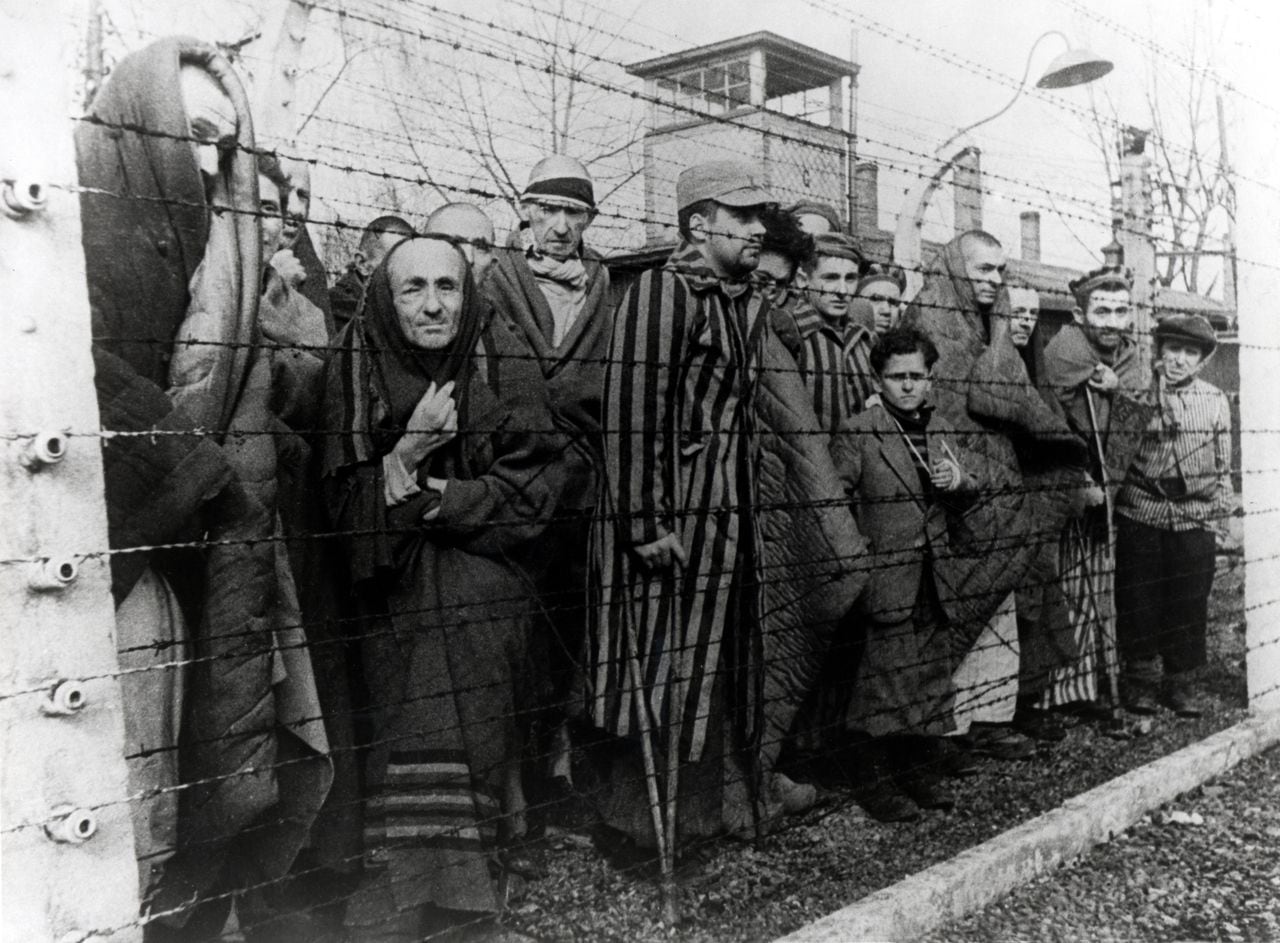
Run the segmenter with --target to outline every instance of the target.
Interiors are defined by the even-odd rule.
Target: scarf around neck
[[[536,277],[560,283],[576,292],[585,290],[588,279],[588,274],[580,254],[563,259],[558,259],[541,252],[535,244],[531,230],[526,228],[519,230],[519,242],[525,253],[527,264]]]

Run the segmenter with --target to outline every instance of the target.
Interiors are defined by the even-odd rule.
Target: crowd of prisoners
[[[1035,290],[1008,282],[1001,242],[975,229],[941,246],[912,299],[901,267],[870,256],[821,202],[782,206],[750,163],[719,159],[684,168],[676,182],[677,247],[618,292],[589,235],[599,208],[589,169],[562,153],[529,167],[515,231],[501,244],[480,206],[450,202],[417,222],[390,214],[368,221],[352,259],[321,261],[309,231],[309,165],[254,139],[245,91],[222,53],[200,41],[168,37],[122,59],[94,99],[76,140],[105,478],[140,896],[148,941],[218,939],[233,904],[246,940],[502,939],[500,881],[545,875],[543,836],[551,826],[587,831],[604,850],[644,854],[725,835],[750,841],[815,804],[804,758],[837,756],[847,792],[878,821],[904,824],[964,802],[963,779],[977,760],[1036,762],[1037,746],[1063,740],[1065,712],[1101,702],[1139,714],[1197,716],[1215,552],[1233,508],[1228,399],[1198,375],[1218,343],[1202,316],[1171,312],[1138,344],[1128,272],[1105,265],[1070,282],[1074,317],[1047,340]]]

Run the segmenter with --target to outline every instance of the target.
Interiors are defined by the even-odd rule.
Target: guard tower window
[[[747,105],[750,101],[749,60],[743,57],[705,65],[680,73],[676,77],[659,79],[657,83],[658,94],[664,107],[664,121],[673,123],[692,118],[690,111],[701,114],[720,115],[732,109]]]

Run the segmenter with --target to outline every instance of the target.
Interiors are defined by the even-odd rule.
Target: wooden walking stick
[[[678,575],[674,572],[671,583],[671,603],[668,610],[669,636],[673,645],[671,689],[669,699],[669,727],[666,743],[666,822],[668,840],[662,854],[662,890],[664,923],[671,928],[679,922],[679,910],[675,880],[675,854],[678,837],[678,813],[680,748],[686,687],[686,645],[677,641],[677,625],[676,608],[680,600]],[[672,559],[672,571],[678,570],[679,560]]]
[[[1107,568],[1106,595],[1110,597],[1103,616],[1099,621],[1101,636],[1101,650],[1109,688],[1110,710],[1113,722],[1119,721],[1121,706],[1119,687],[1119,661],[1114,593],[1115,551],[1115,535],[1112,498],[1108,473],[1092,392],[1086,384],[1085,390],[1095,448],[1098,455],[1104,498],[1104,511],[1106,526],[1106,549],[1104,562]]]
[[[639,642],[634,622],[629,616],[630,610],[626,608],[624,640],[629,675],[633,691],[633,707],[640,734],[642,758],[653,826],[659,854],[661,872],[664,921],[673,926],[678,916],[674,900],[674,878],[673,855],[669,852],[675,835],[669,834],[667,824],[664,818],[663,803],[656,769],[655,750],[649,718],[649,705],[638,656]],[[670,794],[672,784],[668,781],[667,790]]]

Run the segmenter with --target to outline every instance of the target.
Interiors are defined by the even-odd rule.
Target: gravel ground
[[[981,911],[925,937],[920,943],[987,943],[991,941],[1171,941],[1175,940],[1280,941],[1280,748],[1274,748],[1145,817],[1130,830],[1079,861],[1033,883]]]
[[[1062,801],[1233,724],[1244,717],[1240,570],[1221,570],[1216,588],[1211,651],[1215,660],[1203,679],[1212,708],[1199,720],[1179,720],[1164,712],[1145,736],[1127,740],[1112,739],[1097,722],[1082,722],[1069,731],[1067,741],[1043,750],[1034,760],[1020,763],[985,762],[978,775],[958,782],[960,803],[951,813],[931,812],[916,823],[888,825],[869,820],[846,793],[829,793],[819,808],[755,845],[719,840],[700,849],[704,860],[682,874],[682,925],[673,929],[661,926],[659,893],[651,872],[612,868],[583,836],[565,835],[551,841],[550,876],[512,895],[508,926],[545,940],[588,941],[768,941],[1059,805]],[[1276,885],[1257,884],[1252,895],[1280,896]],[[1175,899],[1187,892],[1171,883],[1162,895]],[[1161,939],[1188,938],[1171,926]],[[1040,939],[1039,930],[1026,925],[1027,938]],[[1260,924],[1230,923],[1255,933]],[[1271,806],[1280,806],[1280,793],[1272,793]],[[1271,838],[1272,867],[1279,853]],[[1129,939],[1124,930],[1105,939]],[[1201,827],[1195,833],[1209,836],[1211,828]]]

